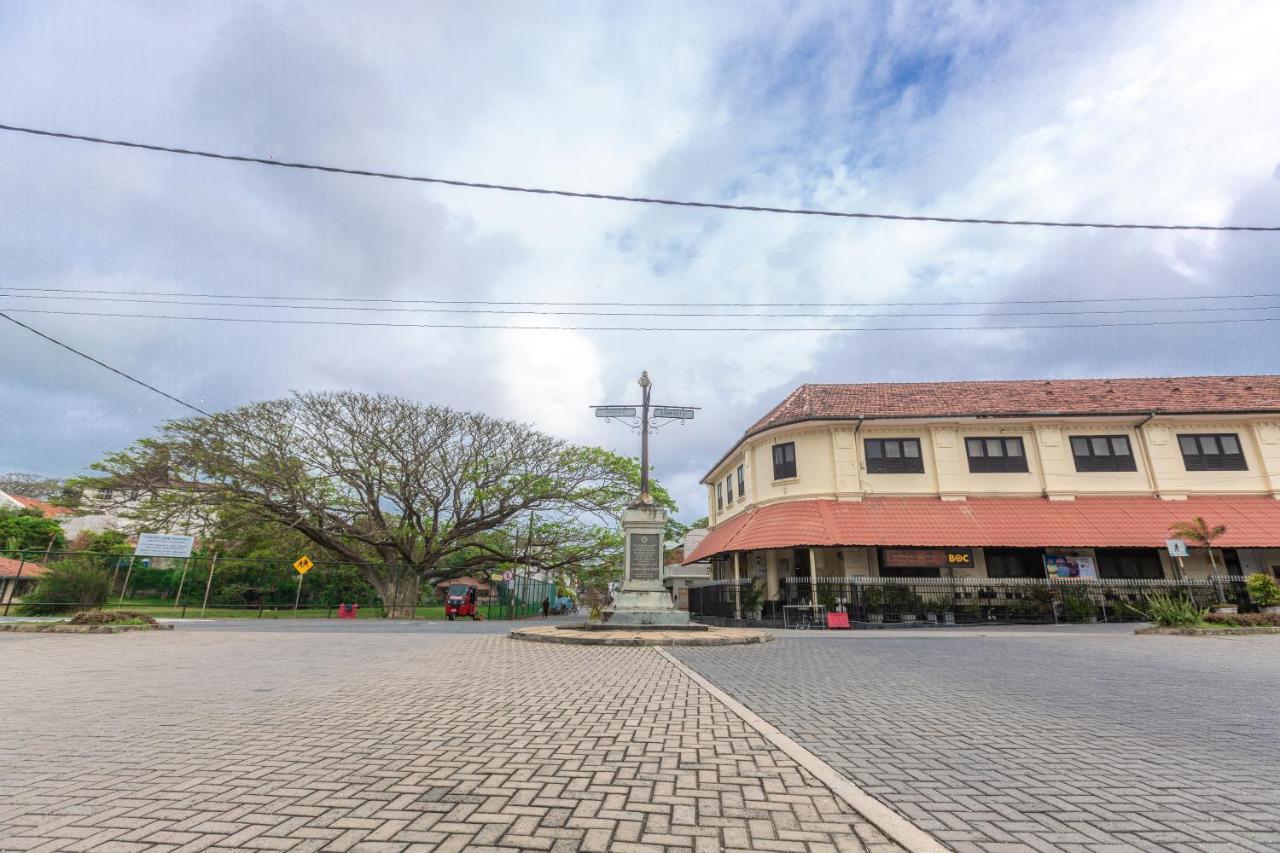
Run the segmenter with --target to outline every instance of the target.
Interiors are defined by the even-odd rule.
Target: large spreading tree
[[[139,517],[157,529],[235,518],[311,542],[323,555],[360,564],[391,615],[411,615],[424,582],[434,583],[502,563],[523,563],[567,573],[612,559],[617,550],[616,515],[638,494],[639,466],[633,459],[548,436],[522,423],[418,403],[393,396],[344,392],[297,394],[216,414],[165,423],[156,437],[143,439],[93,466],[106,475],[93,484],[147,497]],[[670,498],[658,487],[654,497],[672,509]],[[537,517],[530,537],[529,518]]]

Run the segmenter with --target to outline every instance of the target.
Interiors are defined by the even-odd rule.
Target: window
[[[989,548],[984,551],[988,577],[995,578],[1044,578],[1046,574],[1043,551],[1039,549],[1001,549]]]
[[[992,437],[990,438],[966,438],[966,446],[970,472],[977,473],[1027,472],[1028,468],[1022,439],[1017,437]]]
[[[1146,549],[1097,549],[1095,553],[1099,577],[1106,579],[1163,579],[1164,575],[1158,551]]]
[[[1070,441],[1077,472],[1137,471],[1137,467],[1128,437],[1123,436],[1071,436]]]
[[[1247,470],[1247,466],[1237,434],[1182,434],[1177,437],[1187,471]]]
[[[717,510],[723,510],[724,506],[723,485],[722,483],[716,483]]]
[[[919,440],[912,438],[900,439],[866,439],[864,445],[868,473],[924,473]]]
[[[740,464],[737,468],[737,478],[738,496],[740,500],[745,497],[745,482],[744,465]]]
[[[733,478],[732,473],[725,478],[726,503],[731,505],[734,499]]]
[[[774,445],[772,449],[773,455],[773,480],[778,480],[790,478],[795,478],[797,474],[794,442]]]

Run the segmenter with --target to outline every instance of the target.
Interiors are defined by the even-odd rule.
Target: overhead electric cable
[[[134,319],[172,320],[280,325],[440,329],[511,330],[714,332],[795,332],[986,331],[1052,330],[1057,329],[1177,326],[1191,326],[1242,323],[1260,323],[1280,321],[1280,317],[1238,317],[1196,320],[1163,320],[1087,323],[1030,324],[987,326],[980,325],[948,326],[763,326],[739,327],[717,326],[603,326],[425,323],[277,318],[229,317],[99,312],[46,309],[24,309],[4,308],[9,313],[39,314]]]
[[[0,312],[0,317],[57,346],[91,362],[127,380],[164,397],[184,407],[207,417],[213,417],[210,413],[127,373],[105,363],[10,316],[4,312]]]
[[[556,307],[724,307],[729,308],[822,307],[929,307],[1004,305],[1100,304],[1130,302],[1191,301],[1280,298],[1280,293],[1199,294],[1181,295],[1060,298],[1054,299],[844,302],[725,302],[591,301],[422,299],[356,297],[329,297],[298,295],[199,293],[172,291],[29,287],[8,286],[0,285],[0,290],[26,293],[90,294],[244,300],[249,299],[388,304],[470,305],[517,306],[526,305]]]
[[[186,306],[213,308],[354,312],[529,316],[576,316],[678,318],[827,318],[841,319],[858,318],[911,317],[945,318],[950,317],[1025,317],[1171,313],[1176,314],[1213,312],[1246,312],[1280,309],[1280,305],[1206,306],[1174,308],[1154,307],[1132,308],[1105,308],[1034,311],[922,312],[800,313],[753,313],[730,311],[695,311],[683,310],[677,313],[663,313],[648,311],[550,310],[542,308],[438,307],[400,307],[357,305],[314,305],[281,303],[225,302],[127,297],[9,294],[0,292],[0,299],[22,299]]]
[[[833,218],[1011,226],[1217,232],[1278,232],[1280,226],[1161,224],[1088,221],[1068,221],[917,215],[737,204],[603,193],[444,178],[234,154],[127,140],[114,139],[14,125],[0,124],[0,131],[171,154],[284,168],[493,191],[650,205]]]

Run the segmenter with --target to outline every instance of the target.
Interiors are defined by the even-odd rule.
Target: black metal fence
[[[383,616],[386,611],[366,569],[376,569],[391,585],[419,583],[417,567],[317,560],[302,577],[293,567],[291,559],[234,558],[199,553],[187,558],[165,557],[135,557],[129,554],[42,549],[0,550],[0,557],[6,560],[0,578],[0,615],[21,615],[23,598],[31,594],[50,570],[64,565],[87,569],[105,578],[106,599],[86,606],[67,602],[67,608],[84,609],[104,608],[137,610],[158,616],[247,616],[265,618],[295,615],[315,617],[337,616],[339,605],[358,605],[357,617]],[[481,594],[477,603],[484,618],[519,618],[540,614],[543,600],[557,601],[557,584],[529,576],[522,567],[513,567],[511,580],[492,581],[488,595]],[[443,591],[423,583],[415,607],[416,616],[430,618],[443,616]],[[403,601],[398,589],[393,589],[393,599]]]
[[[1240,577],[1220,576],[1208,579],[1164,580],[1118,579],[932,579],[860,577],[818,578],[815,591],[807,578],[782,578],[777,595],[771,599],[760,595],[764,581],[714,581],[689,589],[689,609],[692,616],[713,620],[733,620],[739,611],[743,620],[778,626],[824,622],[824,613],[845,613],[851,622],[867,626],[886,624],[963,625],[1002,623],[1032,623],[1142,621],[1148,596],[1166,594],[1184,597],[1202,607],[1226,601],[1247,609],[1252,605]]]

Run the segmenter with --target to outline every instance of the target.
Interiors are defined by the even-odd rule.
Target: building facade
[[[802,385],[745,432],[705,476],[711,532],[686,559],[712,561],[717,578],[760,577],[768,599],[777,596],[780,584],[793,577],[1040,578],[1051,576],[1169,579],[1262,571],[1280,576],[1280,375],[1138,379],[830,385]],[[1194,548],[1180,563],[1169,555],[1170,527],[1198,518],[1227,528],[1212,551]]]

